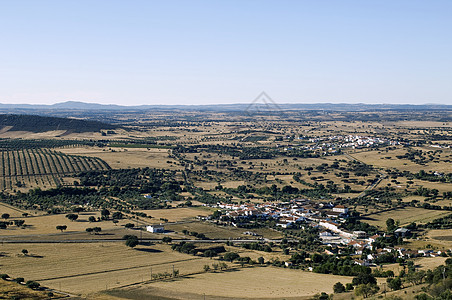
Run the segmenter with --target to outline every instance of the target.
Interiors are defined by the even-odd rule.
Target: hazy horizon
[[[452,79],[452,41],[448,38],[452,22],[448,14],[452,7],[452,2],[443,0],[432,2],[406,0],[373,2],[351,1],[200,1],[149,1],[139,0],[132,2],[109,0],[91,1],[20,0],[3,2],[0,11],[0,31],[2,38],[0,73],[0,104],[51,104],[69,101],[105,104],[130,105],[202,105],[250,103],[264,90],[278,103],[450,104],[452,97],[450,86]]]
[[[98,105],[114,105],[127,107],[148,106],[191,106],[210,106],[243,105],[250,105],[253,101],[243,102],[212,103],[192,104],[157,104],[124,104],[104,103],[84,101],[70,100],[65,101],[59,101],[51,103],[6,103],[0,102],[0,104],[5,105],[34,105],[38,106],[43,105],[49,106],[58,104],[69,103],[80,103]],[[443,105],[448,106],[452,105],[447,103],[417,103],[413,104],[409,103],[376,103],[354,102],[275,102],[276,105],[313,105],[317,104],[322,105],[322,104],[345,105],[420,105],[418,106],[427,105]],[[265,102],[258,102],[256,103],[265,105]]]

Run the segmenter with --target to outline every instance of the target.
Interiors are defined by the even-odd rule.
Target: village
[[[381,256],[391,254],[396,258],[404,259],[418,257],[436,257],[446,254],[441,251],[435,251],[431,249],[422,249],[416,250],[406,249],[401,246],[386,246],[378,249],[373,245],[377,240],[392,237],[401,240],[412,237],[412,230],[402,227],[397,228],[390,234],[382,231],[371,235],[367,232],[362,230],[345,230],[342,225],[349,219],[353,212],[343,205],[335,205],[331,203],[315,203],[307,199],[295,199],[287,202],[275,203],[245,203],[241,204],[219,203],[213,207],[219,208],[222,213],[219,224],[247,228],[258,220],[274,220],[277,229],[281,230],[303,228],[307,226],[318,229],[318,238],[325,247],[324,252],[329,255],[351,255],[357,257],[354,263],[364,266],[376,266],[382,261]],[[255,236],[256,234],[250,230],[243,234]],[[212,216],[207,219],[213,220]]]
[[[309,138],[301,136],[295,139],[301,142],[308,142],[312,144],[304,146],[292,145],[288,145],[282,150],[287,151],[296,149],[300,149],[308,151],[323,151],[323,154],[332,154],[340,152],[341,149],[359,149],[376,147],[381,146],[395,146],[403,144],[402,142],[396,140],[392,140],[380,137],[373,137],[358,135],[331,135],[333,136]],[[291,139],[290,135],[285,138]]]

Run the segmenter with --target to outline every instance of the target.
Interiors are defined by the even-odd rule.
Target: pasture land
[[[421,170],[427,171],[450,172],[450,165],[444,163],[443,160],[447,158],[451,154],[450,150],[446,149],[441,153],[436,153],[436,159],[432,159],[432,160],[423,165],[418,164],[405,158],[399,158],[396,156],[402,156],[409,151],[403,148],[397,148],[388,151],[376,150],[357,150],[351,155],[367,164],[372,165],[378,168],[396,168],[402,171],[409,171],[413,173],[417,173]],[[413,150],[421,150],[425,152],[432,151],[434,149],[414,147]]]
[[[436,250],[447,250],[452,248],[452,235],[451,230],[427,230],[429,231],[418,240],[409,240],[409,244],[405,247],[413,249],[426,249],[430,248]]]
[[[180,233],[184,230],[187,230],[191,232],[196,232],[205,234],[205,236],[211,239],[230,239],[245,238],[243,239],[254,238],[243,234],[246,231],[251,231],[266,238],[273,239],[277,239],[282,237],[282,233],[268,228],[254,228],[249,230],[241,228],[228,227],[218,226],[211,224],[203,222],[189,222],[191,223],[186,223],[170,225],[165,226],[165,230],[166,229]]]
[[[424,270],[426,271],[430,269],[432,270],[440,265],[444,265],[447,258],[441,257],[422,257],[414,259],[415,267],[416,265],[417,270]],[[383,270],[392,270],[396,276],[404,269],[404,267],[397,263],[393,263],[395,264],[384,264],[383,266]]]
[[[25,227],[23,228],[12,225],[7,228],[0,231],[0,236],[19,236],[32,235],[55,234],[61,232],[55,228],[58,225],[66,225],[67,229],[64,233],[79,232],[85,232],[86,228],[91,227],[100,227],[104,230],[108,230],[122,228],[120,226],[133,221],[126,219],[118,220],[118,224],[115,224],[111,221],[89,222],[88,218],[92,216],[96,218],[102,217],[101,216],[100,212],[82,212],[76,221],[71,221],[67,219],[65,214],[58,214],[46,215],[32,216],[24,218],[23,217],[17,218],[12,218],[12,220],[17,219],[25,220]]]
[[[157,223],[161,222],[160,219],[166,219],[170,222],[175,222],[191,220],[198,216],[207,216],[213,213],[213,209],[206,207],[188,207],[184,208],[163,209],[149,210],[139,210],[136,212],[143,212],[152,217],[149,223]]]
[[[37,280],[41,285],[75,294],[88,294],[149,280],[151,279],[151,268],[153,274],[168,272],[172,273],[173,265],[182,275],[202,272],[204,264],[211,265],[214,261],[210,259],[184,254],[174,251],[167,245],[160,244],[150,245],[140,245],[133,249],[129,248],[122,243],[105,242],[103,243],[73,243],[29,244],[6,244],[1,245],[2,261],[2,270],[12,277],[23,277],[27,280]],[[27,249],[29,253],[26,257],[21,253],[22,249]]]
[[[38,291],[32,290],[23,285],[19,284],[15,282],[0,280],[0,299],[14,299],[29,300],[52,299],[58,299],[60,295],[56,294],[56,297],[49,297],[46,291]]]
[[[387,211],[373,213],[363,217],[363,221],[372,225],[377,226],[383,229],[387,228],[386,227],[386,220],[390,218],[400,222],[400,226],[408,225],[413,222],[418,223],[426,223],[435,219],[443,217],[450,214],[450,211],[433,210],[429,210],[421,208],[409,207],[404,208],[399,208]]]
[[[105,161],[111,168],[116,169],[142,168],[146,167],[155,168],[165,168],[175,170],[183,169],[182,167],[176,164],[176,162],[168,157],[168,149],[150,148],[110,148],[88,147],[80,147],[76,148],[69,148],[61,149],[61,152],[70,155],[76,155],[99,158]],[[169,160],[173,163],[168,163]]]
[[[145,299],[145,297],[168,297],[176,299],[201,299],[205,295],[206,299],[301,299],[306,299],[315,294],[323,291],[328,293],[332,293],[332,288],[335,283],[340,281],[344,284],[351,281],[352,277],[339,276],[306,272],[298,270],[285,269],[270,267],[253,267],[251,268],[244,268],[232,271],[198,274],[172,281],[164,281],[145,284],[140,286],[110,291],[107,293],[114,296],[131,297],[128,299]]]

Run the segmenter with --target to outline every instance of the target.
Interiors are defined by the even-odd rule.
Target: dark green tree
[[[66,217],[67,218],[71,221],[74,221],[78,219],[78,215],[76,214],[67,214]]]
[[[333,289],[334,293],[341,293],[345,292],[345,286],[340,282],[336,282],[338,283],[334,284]]]

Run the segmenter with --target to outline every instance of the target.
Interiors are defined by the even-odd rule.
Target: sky
[[[310,1],[266,0],[186,0],[182,1],[118,0],[0,0],[0,103],[15,103],[48,104],[71,101],[126,105],[251,103],[263,90],[277,103],[403,103],[416,104],[433,103],[452,104],[452,1],[383,0],[379,1],[315,0]]]

